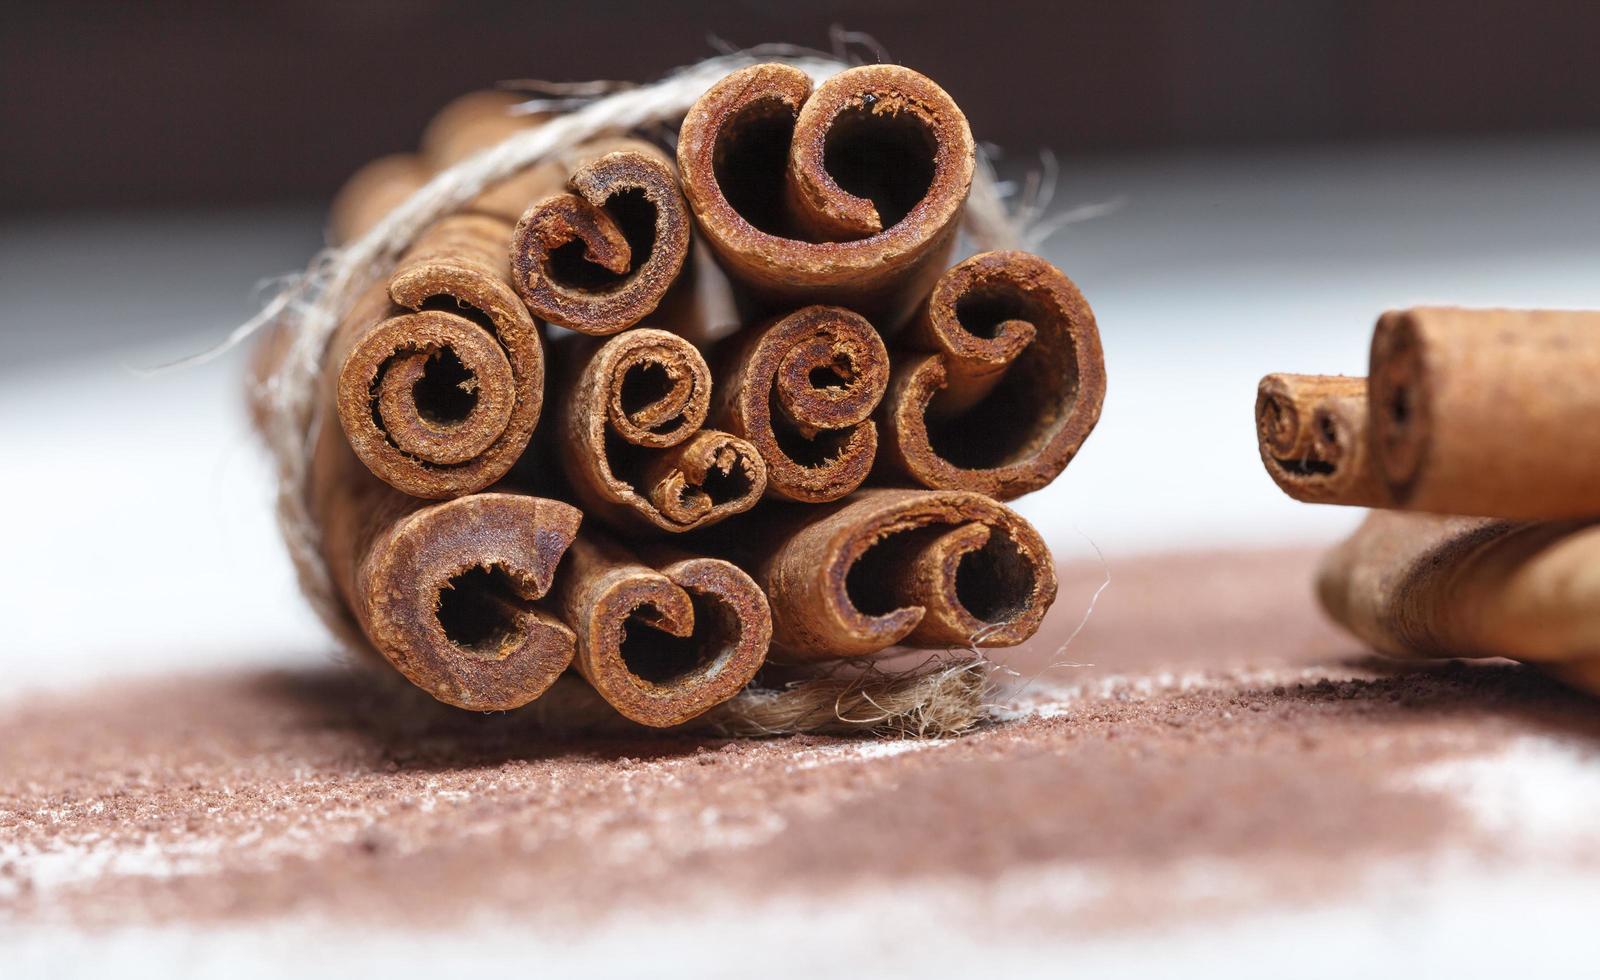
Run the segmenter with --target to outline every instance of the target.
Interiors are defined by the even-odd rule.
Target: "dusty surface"
[[[557,742],[529,732],[516,716],[473,716],[374,689],[363,676],[334,667],[314,672],[202,676],[131,684],[5,708],[0,725],[0,910],[14,923],[86,925],[241,923],[294,916],[439,929],[488,912],[555,930],[596,927],[609,915],[645,908],[691,913],[700,903],[911,892],[936,883],[981,929],[997,897],[1047,873],[1095,885],[1064,908],[1061,888],[1040,901],[1005,904],[1006,929],[1099,930],[1321,902],[1360,887],[1364,874],[1389,862],[1465,850],[1485,861],[1505,860],[1505,845],[1450,792],[1419,777],[1428,767],[1495,753],[1522,739],[1554,740],[1589,759],[1600,736],[1596,705],[1508,663],[1398,667],[1371,660],[1321,621],[1307,594],[1311,554],[1265,553],[1119,561],[1088,625],[1061,651],[1103,573],[1099,566],[1063,569],[1062,597],[1042,639],[1012,654],[1011,702],[995,724],[955,742],[880,742],[810,738],[740,742],[675,737]],[[1197,868],[1227,868],[1226,887],[1182,888]],[[1558,857],[1581,864],[1600,851],[1574,844]]]

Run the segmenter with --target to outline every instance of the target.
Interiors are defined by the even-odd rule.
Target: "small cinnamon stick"
[[[1600,454],[1584,444],[1600,426],[1600,312],[1491,309],[1419,308],[1386,313],[1380,318],[1373,338],[1369,376],[1370,426],[1377,466],[1395,506],[1406,509],[1520,519],[1600,516]]]
[[[1035,529],[1012,510],[983,495],[964,491],[879,490],[863,491],[837,504],[785,510],[771,536],[747,561],[769,597],[773,618],[772,657],[789,661],[814,661],[871,655],[896,644],[922,648],[1016,645],[1035,633],[1056,594],[1057,582],[1051,555]]]
[[[879,335],[863,317],[839,307],[811,306],[730,337],[720,361],[729,367],[718,388],[715,420],[733,434],[750,441],[767,464],[767,492],[776,498],[813,503],[833,501],[857,489],[867,477],[877,452],[877,428],[870,418],[887,388],[890,358]]]
[[[627,329],[654,311],[683,268],[689,245],[690,218],[669,159],[656,148],[636,140],[618,140],[589,147],[571,171],[566,193],[547,196],[532,204],[517,222],[510,250],[513,284],[532,312],[543,320],[581,333],[604,336]]]
[[[538,328],[508,283],[504,250],[510,227],[485,215],[455,215],[434,224],[406,253],[388,284],[387,295],[369,295],[337,330],[330,348],[330,363],[340,364],[337,407],[344,430],[356,455],[380,478],[415,497],[442,498],[480,490],[505,476],[527,445],[540,416],[544,383],[544,360]]]
[[[339,190],[330,207],[328,238],[332,245],[344,245],[360,237],[388,213],[418,190],[430,177],[430,169],[420,157],[414,154],[392,154],[372,161],[355,172]]]
[[[1334,620],[1384,654],[1406,657],[1507,657],[1545,665],[1567,680],[1600,693],[1600,611],[1600,525],[1588,522],[1514,522],[1490,519],[1374,511],[1353,535],[1327,555],[1318,573],[1317,590],[1323,606]]]
[[[564,345],[564,387],[556,402],[559,418],[557,451],[573,492],[585,511],[618,526],[679,532],[705,526],[750,509],[764,494],[768,471],[754,445],[727,433],[703,428],[711,401],[711,374],[703,358],[688,341],[659,329],[640,328],[606,339],[573,338]]]
[[[689,111],[680,130],[677,153],[685,195],[710,246],[732,278],[766,306],[830,303],[850,307],[886,329],[903,319],[935,278],[952,241],[974,172],[975,148],[967,121],[950,96],[925,76],[894,64],[861,66],[837,74],[814,89],[804,71],[782,64],[762,64],[736,71],[712,87]]]
[[[737,695],[755,675],[765,659],[772,630],[766,599],[750,576],[728,562],[712,558],[676,556],[651,567],[605,534],[586,529],[570,547],[556,590],[556,601],[577,637],[576,667],[598,692],[625,717],[651,727],[667,727],[688,721]]]
[[[1387,506],[1388,496],[1372,462],[1367,424],[1368,396],[1366,379],[1354,377],[1282,374],[1264,376],[1257,389],[1256,416],[1259,451],[1264,466],[1277,485],[1294,499],[1306,502],[1373,507]]]
[[[311,506],[321,529],[321,547],[333,582],[375,651],[410,681],[440,701],[476,711],[503,710],[524,705],[546,691],[573,659],[576,638],[557,618],[531,605],[550,589],[558,562],[575,536],[581,519],[580,511],[563,502],[513,493],[484,493],[430,505],[403,495],[372,476],[354,455],[331,418],[324,423],[311,466]]]
[[[885,447],[880,459],[887,482],[911,482],[935,489],[970,489],[1008,501],[1050,483],[1067,466],[1098,421],[1106,386],[1103,354],[1094,315],[1073,282],[1044,260],[1023,252],[1001,251],[979,254],[951,268],[938,281],[918,317],[896,341],[896,346],[923,353],[898,360],[884,404]]]

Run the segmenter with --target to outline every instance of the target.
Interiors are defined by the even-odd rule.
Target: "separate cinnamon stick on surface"
[[[1264,467],[1280,488],[1294,499],[1306,502],[1373,507],[1387,506],[1388,496],[1373,463],[1367,426],[1368,396],[1366,379],[1354,377],[1286,374],[1271,374],[1260,381],[1255,409],[1259,450]]]
[[[1600,693],[1600,581],[1600,525],[1588,522],[1524,522],[1392,512],[1373,512],[1350,538],[1329,553],[1318,573],[1317,590],[1323,606],[1335,621],[1381,652],[1400,657],[1507,657],[1541,664],[1578,686]]]
[[[877,452],[878,432],[871,418],[888,385],[890,358],[878,333],[863,317],[839,307],[811,306],[732,336],[716,360],[725,367],[716,393],[715,421],[733,434],[752,442],[767,465],[767,493],[781,499],[814,503],[833,501],[860,487],[870,471]]]
[[[827,303],[850,307],[887,330],[905,317],[926,292],[947,256],[971,182],[976,151],[966,118],[950,97],[927,77],[895,65],[860,66],[837,74],[814,89],[804,71],[781,64],[763,64],[732,72],[692,106],[680,130],[677,153],[684,191],[705,238],[731,277],[766,307]]]
[[[699,352],[684,339],[660,330],[642,327],[605,340],[576,338],[563,345],[563,388],[557,398],[559,417],[555,446],[571,488],[584,511],[619,527],[680,532],[702,527],[750,509],[764,494],[768,469],[753,445],[728,433],[702,428],[710,409],[711,373]]]
[[[586,529],[571,546],[560,573],[555,596],[564,618],[577,636],[576,666],[596,690],[625,717],[651,727],[666,727],[686,722],[735,696],[754,676],[765,659],[771,634],[771,619],[764,594],[747,574],[724,560],[679,555],[647,566],[631,551],[604,534]]]
[[[609,335],[632,326],[654,311],[683,268],[689,247],[690,217],[669,158],[651,145],[635,140],[618,140],[586,148],[567,179],[567,192],[541,198],[520,215],[511,244],[512,281],[533,314],[546,321],[584,334]]]
[[[930,488],[976,490],[1006,501],[1046,485],[1064,470],[1099,420],[1106,384],[1103,352],[1094,315],[1074,283],[1047,262],[1024,252],[1001,251],[979,254],[951,268],[939,279],[917,319],[895,340],[896,366],[883,409],[885,445],[880,457],[883,482],[910,482]]]
[[[833,505],[788,508],[779,516],[759,552],[746,558],[769,598],[773,619],[772,658],[788,661],[818,661],[870,655],[895,645],[924,648],[1016,645],[1036,632],[1057,591],[1053,559],[1036,530],[1015,512],[979,493],[958,491],[868,490]]]
[[[379,481],[357,460],[330,415],[321,431],[310,471],[311,506],[321,529],[321,548],[334,584],[375,652],[417,686],[443,702],[479,711],[512,709],[541,695],[571,662],[575,649],[575,635],[554,616],[532,605],[550,589],[557,566],[577,532],[582,514],[567,503],[514,493],[484,493],[430,505],[407,496]]]
[[[329,362],[340,366],[336,409],[351,447],[372,472],[396,488],[418,497],[443,498],[481,490],[505,476],[527,445],[542,412],[544,359],[538,327],[509,285],[504,251],[510,228],[500,220],[482,215],[455,215],[432,225],[406,254],[388,283],[387,294],[369,294],[338,329],[330,345]]]
[[[1397,508],[1520,519],[1600,516],[1600,454],[1593,446],[1600,418],[1600,312],[1491,309],[1419,308],[1386,313],[1380,318],[1373,338],[1369,376],[1369,423],[1378,470]]]

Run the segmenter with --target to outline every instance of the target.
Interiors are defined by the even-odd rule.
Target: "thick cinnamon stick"
[[[887,387],[890,361],[880,336],[863,317],[839,307],[811,306],[732,336],[718,360],[727,367],[717,390],[714,420],[728,431],[751,442],[767,464],[767,493],[782,499],[814,503],[833,501],[857,489],[867,477],[877,452],[877,429],[871,417]]]
[[[487,90],[468,93],[450,102],[430,120],[422,135],[420,155],[431,171],[441,170],[546,121],[546,116],[514,112],[520,98],[513,93]],[[565,178],[562,168],[553,161],[535,165],[488,188],[465,207],[463,211],[487,215],[514,224],[530,204],[560,189]]]
[[[1257,389],[1256,416],[1259,451],[1267,472],[1283,491],[1299,501],[1371,507],[1385,507],[1389,499],[1372,460],[1367,424],[1368,398],[1366,378],[1285,374],[1264,376]]]
[[[728,562],[712,558],[676,556],[648,566],[617,541],[587,528],[570,548],[558,581],[555,600],[577,637],[576,667],[599,693],[626,718],[653,727],[667,727],[688,721],[739,694],[764,662],[771,634],[771,618],[764,595],[748,575]]]
[[[916,354],[898,357],[883,411],[885,440],[881,461],[885,482],[912,482],[929,488],[976,490],[1007,501],[1048,484],[1068,465],[1099,419],[1106,383],[1103,354],[1094,315],[1073,282],[1044,260],[1024,252],[1004,251],[979,254],[951,268],[939,279],[918,317],[894,343]]]
[[[504,250],[510,227],[485,215],[455,215],[432,225],[404,256],[388,284],[387,295],[369,295],[337,330],[330,348],[330,363],[340,364],[337,406],[341,422],[354,453],[380,478],[415,497],[443,498],[484,489],[505,475],[527,445],[540,416],[544,383],[544,362],[539,329],[509,285]]]
[[[1395,505],[1406,509],[1520,519],[1600,516],[1600,454],[1587,444],[1600,428],[1600,312],[1490,309],[1419,308],[1386,313],[1380,318],[1373,338],[1369,376],[1370,424],[1378,469]]]
[[[712,375],[700,353],[684,339],[660,330],[641,327],[605,340],[576,338],[564,344],[564,386],[556,401],[559,414],[557,451],[573,492],[586,512],[617,526],[679,532],[705,526],[749,509],[763,496],[767,479],[767,468],[753,445],[728,433],[702,428],[709,411]]]
[[[607,335],[627,329],[654,311],[681,271],[688,253],[690,218],[669,159],[653,146],[632,139],[590,146],[571,171],[566,193],[547,196],[531,205],[517,223],[510,250],[513,284],[532,312],[545,321],[586,334]]]
[[[337,425],[329,417],[320,434],[310,472],[310,502],[321,531],[321,547],[332,581],[375,651],[414,684],[441,701],[472,710],[502,710],[522,706],[542,694],[571,662],[576,647],[573,633],[555,617],[531,605],[549,591],[558,563],[577,532],[582,515],[566,503],[513,493],[484,493],[429,505],[400,493],[373,477],[354,456]]]
[[[756,579],[767,592],[773,615],[773,658],[791,661],[816,661],[870,655],[895,645],[925,648],[1016,645],[1034,634],[1056,595],[1057,583],[1052,558],[1036,530],[1015,512],[981,494],[958,491],[868,490],[833,505],[786,509],[772,535],[749,560]]]
[[[1412,657],[1508,657],[1542,664],[1578,685],[1600,692],[1600,529],[1590,522],[1513,522],[1490,519],[1374,511],[1349,539],[1330,552],[1319,571],[1317,586],[1322,605],[1337,622],[1382,653]]]
[[[813,89],[807,75],[795,67],[765,63],[736,71],[711,88],[689,111],[680,130],[677,153],[685,194],[707,241],[731,277],[767,306],[830,303],[852,308],[886,329],[901,320],[926,292],[949,250],[972,179],[975,151],[967,120],[950,97],[927,77],[897,65],[870,65],[845,70]]]

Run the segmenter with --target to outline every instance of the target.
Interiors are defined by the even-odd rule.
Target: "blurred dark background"
[[[713,52],[709,34],[739,46],[781,40],[826,49],[832,24],[873,35],[897,62],[928,69],[968,112],[976,135],[1023,154],[1046,145],[1065,155],[1256,144],[1600,130],[1600,4],[1592,0],[1163,0],[1016,2],[993,0],[877,0],[865,3],[689,2],[532,3],[523,1],[363,0],[213,6],[149,1],[11,5],[0,33],[0,206],[11,212],[115,206],[239,204],[326,198],[357,165],[380,153],[411,147],[430,112],[453,95],[509,78],[644,80]]]

